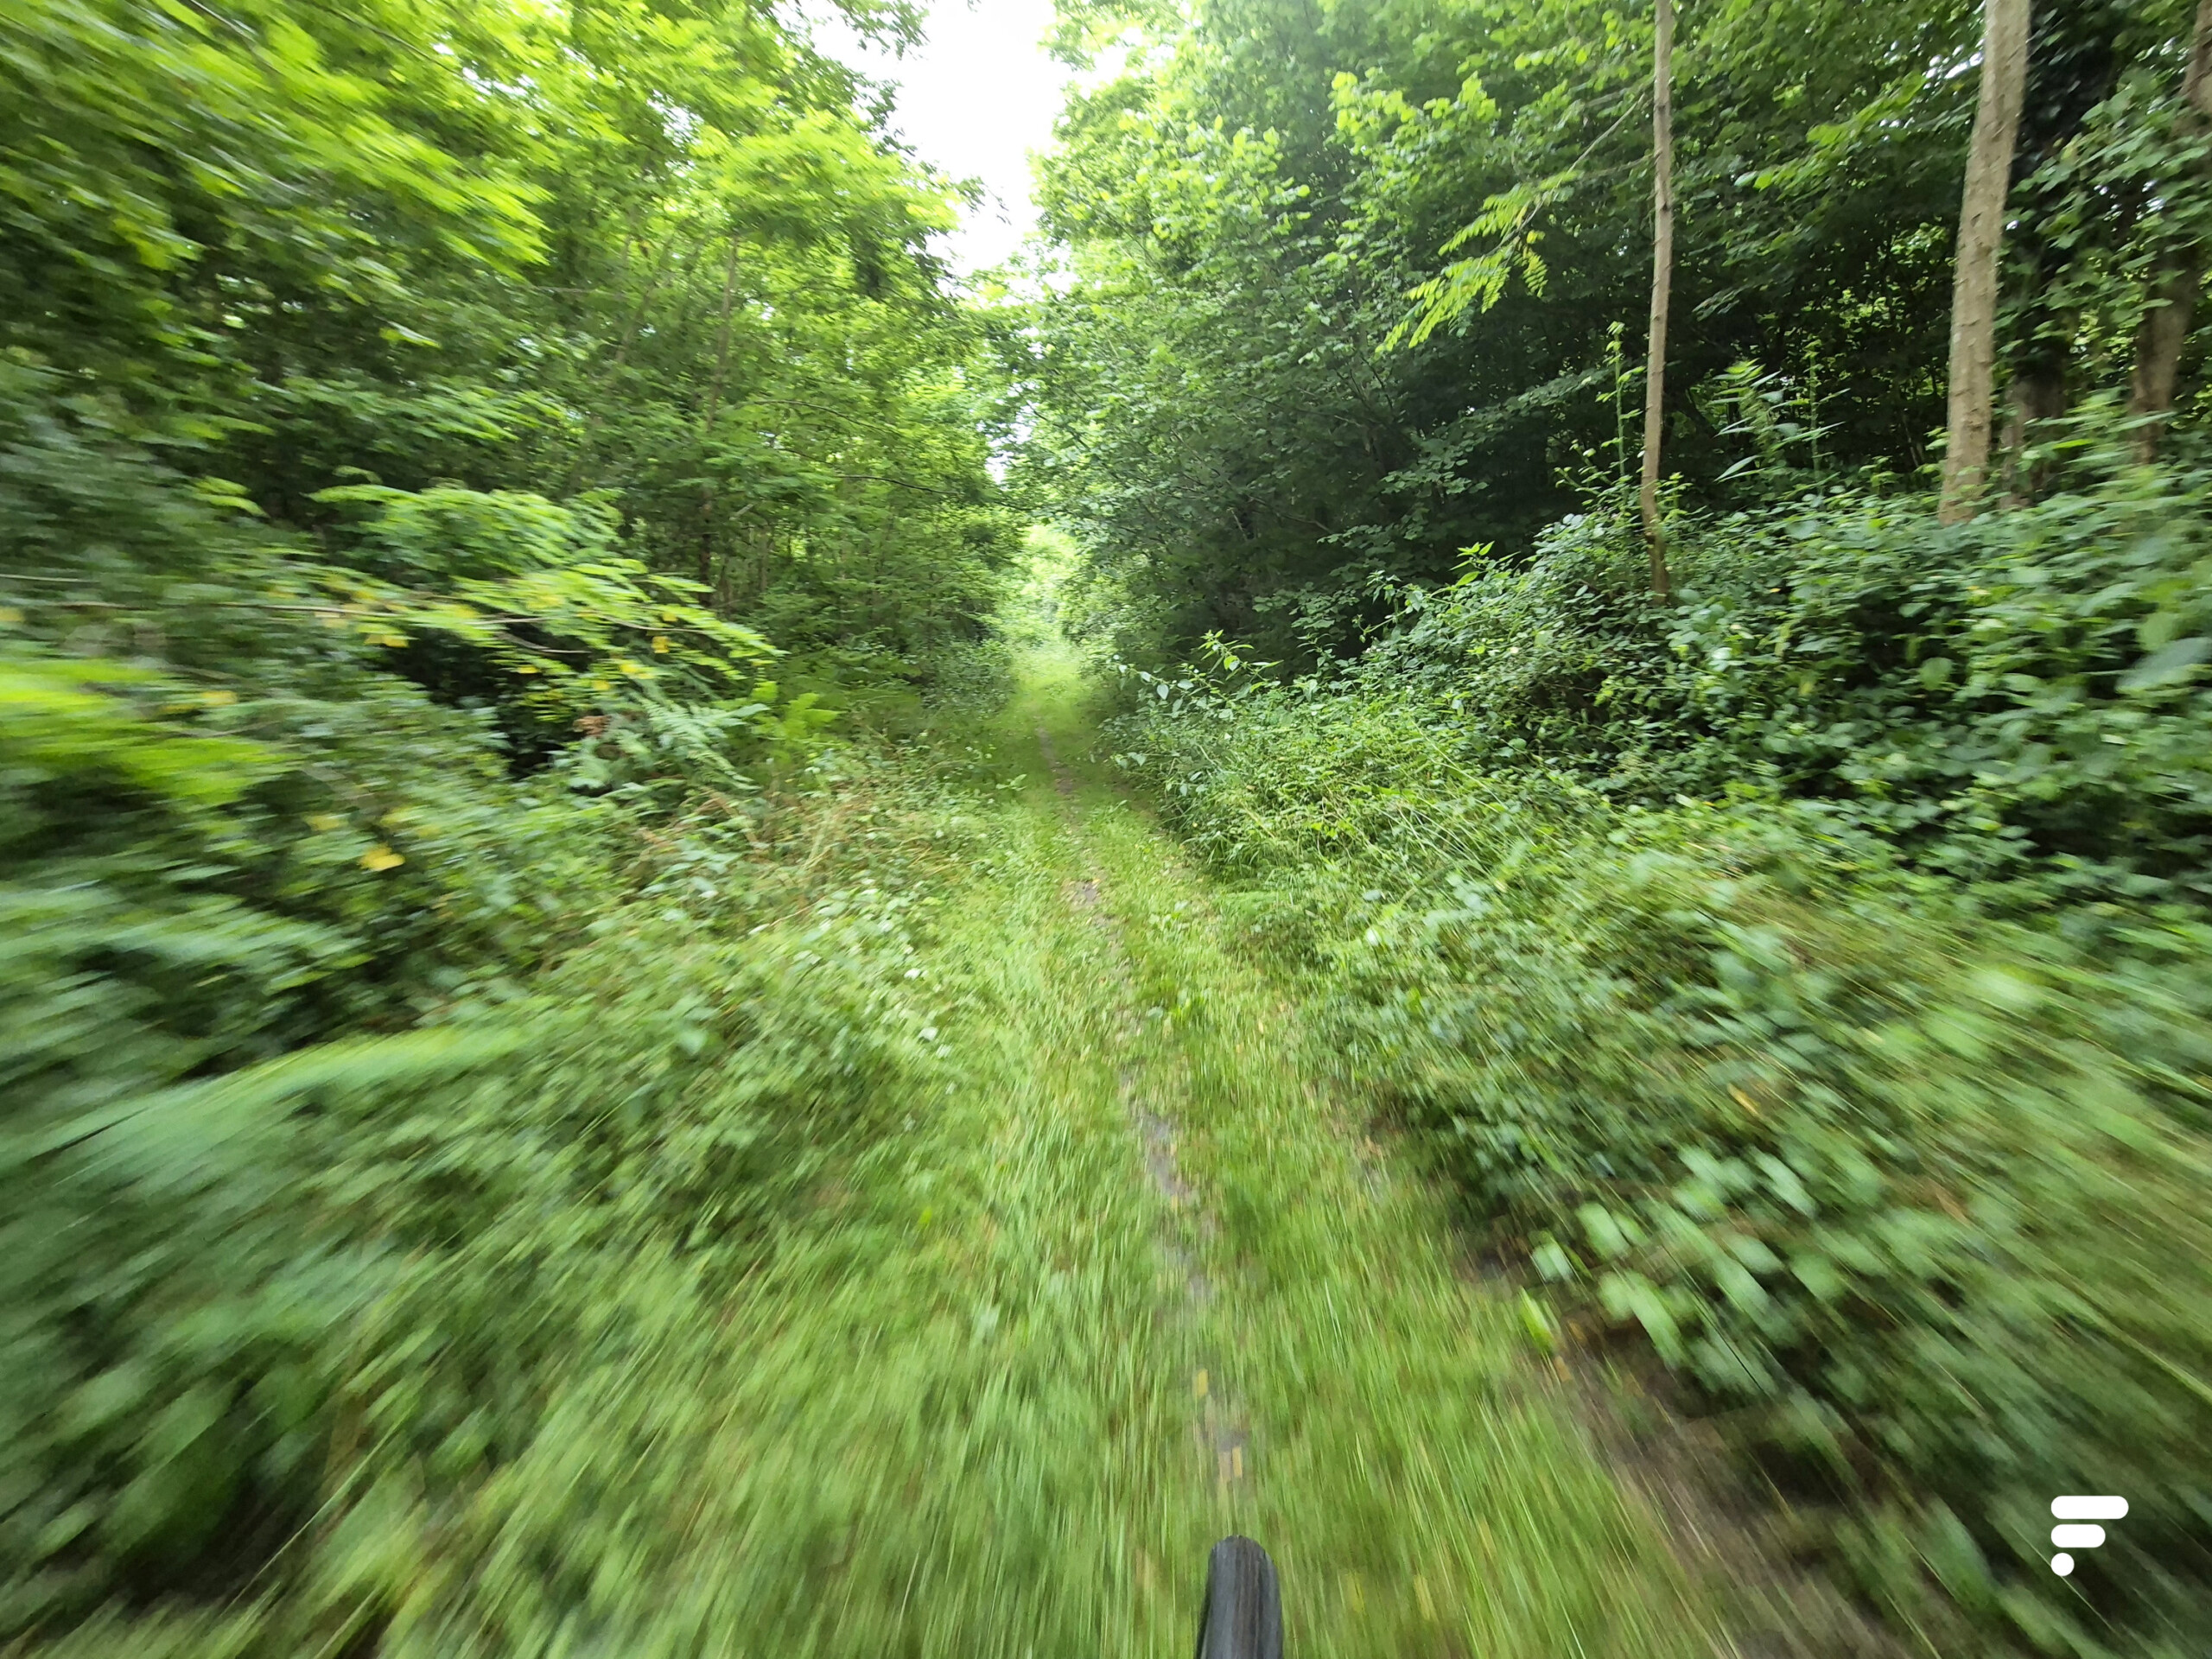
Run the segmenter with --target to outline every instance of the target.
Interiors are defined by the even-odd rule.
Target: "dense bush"
[[[575,1378],[607,1355],[643,1351],[771,1245],[780,1216],[902,1109],[923,1016],[905,1007],[915,891],[896,825],[922,812],[860,771],[750,808],[722,799],[672,820],[647,796],[576,791],[562,772],[512,782],[484,728],[379,676],[344,701],[208,694],[155,669],[65,656],[19,639],[7,656],[0,748],[10,946],[0,985],[9,1111],[0,1294],[10,1363],[1,1395],[0,1626],[12,1632],[67,1624],[118,1592],[221,1599],[250,1586],[270,1604],[270,1649],[387,1617],[467,1492],[530,1444]],[[868,880],[808,821],[855,817],[893,831],[869,850]],[[804,876],[782,874],[775,849],[788,841],[832,857]]]
[[[772,1249],[805,1194],[880,1136],[921,1062],[903,963],[919,906],[899,822],[944,828],[943,800],[826,753],[819,695],[794,691],[794,643],[845,675],[927,682],[935,650],[971,647],[1014,539],[963,365],[976,342],[925,246],[945,195],[882,137],[856,79],[756,6],[234,1],[56,0],[0,15],[0,1642],[142,1653],[347,1652],[433,1607],[429,1585],[495,1477],[533,1565],[505,1586],[588,1575],[607,1538],[561,1516],[563,1487],[514,1470],[568,1427],[610,1367],[678,1402],[711,1298]],[[544,1599],[504,1632],[515,1651],[556,1645]],[[855,27],[889,38],[911,27],[905,8],[852,5]]]
[[[2005,514],[1940,527],[1923,499],[1835,496],[1686,524],[1679,539],[1685,602],[1662,620],[1640,601],[1631,554],[1603,515],[1566,521],[1525,567],[1478,564],[1456,585],[1416,597],[1419,609],[1363,660],[1361,684],[1402,683],[1461,716],[1471,753],[1568,764],[1611,797],[1652,804],[1743,782],[1830,803],[1852,821],[1894,837],[1918,859],[1973,877],[2035,874],[2038,881],[2136,894],[2197,890],[2207,852],[2206,690],[2192,671],[2208,657],[2206,474],[2196,467],[2138,467],[2084,444],[2069,487]]]
[[[384,1621],[415,1589],[431,1538],[609,1356],[650,1351],[770,1245],[796,1200],[881,1131],[918,1055],[902,997],[912,898],[892,876],[901,835],[869,849],[880,875],[836,896],[854,862],[807,820],[938,810],[822,753],[823,712],[761,677],[776,654],[760,636],[621,555],[603,506],[448,487],[338,492],[353,528],[322,549],[256,518],[61,395],[51,372],[14,368],[0,427],[0,518],[21,602],[0,616],[0,1029],[7,1033],[0,1309],[9,1359],[0,1406],[0,1631],[54,1633],[121,1598],[252,1605],[222,1639],[287,1652]],[[817,855],[804,880],[779,874],[778,847],[794,837]],[[156,1627],[131,1622],[112,1641],[143,1651]],[[184,1651],[217,1642],[188,1620]]]
[[[1185,835],[1237,883],[1230,911],[1319,1001],[1344,1070],[1421,1131],[1496,1246],[1644,1335],[1789,1495],[1826,1502],[1825,1541],[1871,1597],[1938,1649],[2180,1654],[2212,1619],[2212,1248],[2202,1198],[2212,1154],[2212,927],[2199,906],[2208,739],[2199,674],[2202,484],[2195,475],[2110,470],[2033,508],[1939,531],[1917,501],[1826,500],[1686,531],[1684,604],[1669,613],[1638,601],[1634,556],[1602,517],[1562,525],[1528,569],[1476,567],[1332,681],[1270,685],[1233,658],[1152,684],[1122,741]],[[2049,1498],[2091,1489],[2129,1495],[2130,1520],[2067,1581],[2048,1567]]]

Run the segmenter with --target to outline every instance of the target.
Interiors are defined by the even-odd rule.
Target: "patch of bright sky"
[[[1047,148],[1071,72],[1048,56],[1042,42],[1053,25],[1052,0],[931,0],[924,43],[900,58],[866,46],[834,18],[816,17],[814,35],[822,48],[872,77],[898,86],[893,126],[921,157],[954,178],[980,180],[986,199],[966,211],[961,228],[942,238],[938,249],[962,275],[998,264],[1012,255],[1036,223],[1029,154]]]

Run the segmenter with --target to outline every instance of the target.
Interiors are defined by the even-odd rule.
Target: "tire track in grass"
[[[1209,1309],[1217,1299],[1214,1283],[1203,1263],[1205,1249],[1218,1234],[1218,1226],[1177,1165],[1175,1127],[1143,1090],[1138,1065],[1123,1064],[1118,1076],[1122,1101],[1141,1140],[1145,1171],[1166,1208],[1158,1243],[1170,1283],[1179,1277],[1185,1299],[1184,1323],[1195,1324],[1191,1313]],[[1202,1350],[1191,1386],[1197,1408],[1194,1431],[1199,1450],[1210,1460],[1216,1491],[1224,1497],[1252,1477],[1251,1424],[1224,1384],[1227,1377],[1218,1356]],[[1104,905],[1100,878],[1089,873],[1066,889],[1072,906],[1106,931],[1117,965],[1115,976],[1122,1003],[1120,1038],[1124,1046],[1135,1045],[1141,1034],[1134,980],[1120,922]],[[1036,732],[1039,747],[1058,797],[1071,836],[1087,871],[1092,864],[1081,815],[1073,805],[1074,779],[1055,750],[1048,728],[1039,724]]]

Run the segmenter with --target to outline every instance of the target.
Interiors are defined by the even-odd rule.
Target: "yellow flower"
[[[671,648],[669,639],[664,635],[655,635],[652,641],[652,649],[658,654],[666,654]]]
[[[328,833],[342,827],[345,821],[339,814],[320,813],[308,816],[305,820],[309,828],[319,833]]]
[[[397,868],[404,862],[404,859],[388,846],[379,844],[363,855],[359,861],[363,868],[374,872],[383,872]]]

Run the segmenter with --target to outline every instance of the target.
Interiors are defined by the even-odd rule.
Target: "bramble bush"
[[[1594,514],[1556,525],[1525,567],[1478,565],[1455,586],[1418,596],[1419,607],[1354,671],[1363,687],[1402,685],[1461,717],[1477,752],[1569,765],[1610,796],[1653,805],[1744,783],[1822,802],[1895,841],[1920,863],[1975,880],[2020,874],[2075,896],[2180,896],[2198,892],[2212,813],[2202,747],[2208,691],[2195,670],[2212,654],[2205,510],[2212,478],[2202,464],[2137,467],[2083,436],[2052,446],[2070,465],[2064,488],[2032,505],[1944,527],[1924,499],[1838,494],[1685,524],[1677,539],[1684,602],[1661,622],[1643,601],[1615,519]]]

